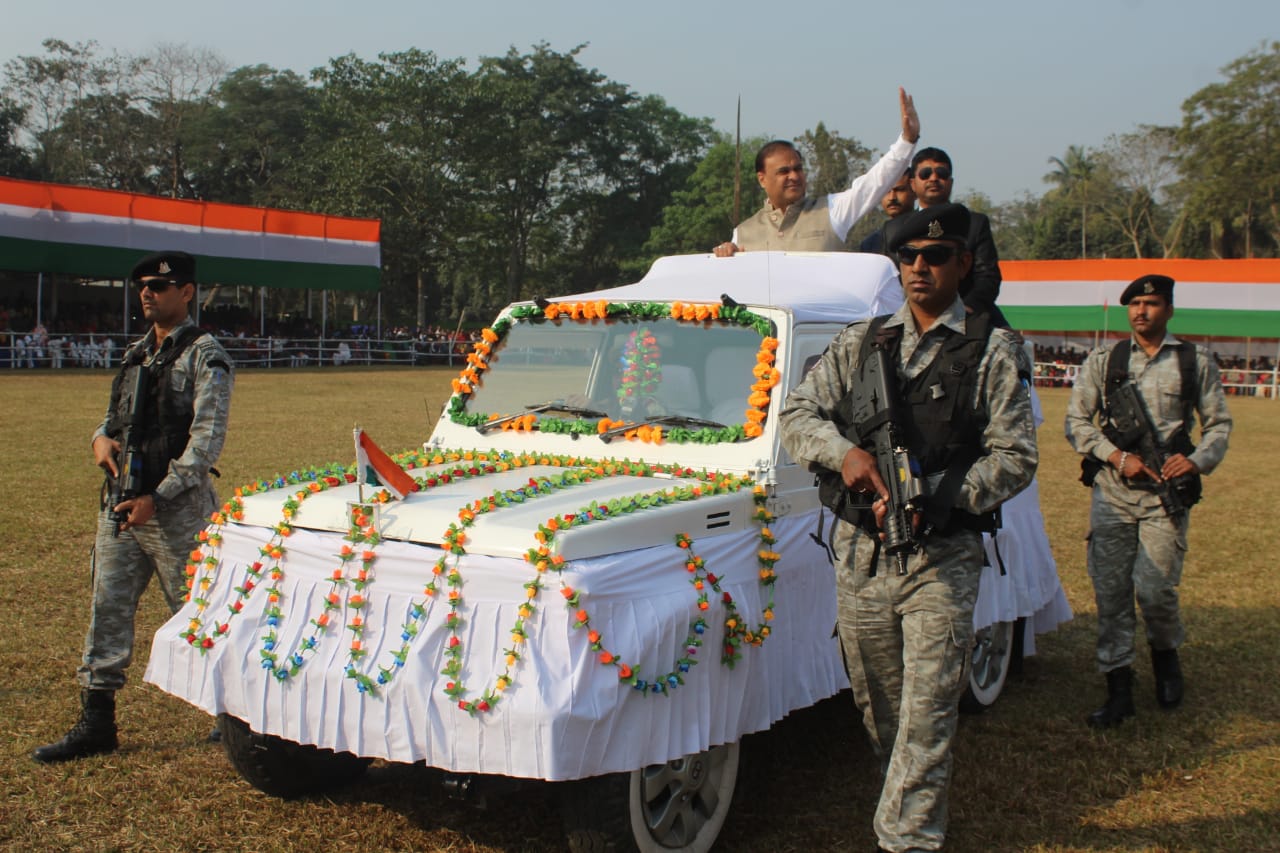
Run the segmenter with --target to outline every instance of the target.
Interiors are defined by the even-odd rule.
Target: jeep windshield
[[[534,429],[545,418],[594,418],[598,413],[617,422],[651,422],[655,419],[684,419],[688,423],[739,425],[744,422],[762,335],[752,328],[716,321],[693,323],[666,318],[640,320],[632,318],[574,320],[563,317],[552,320],[517,321],[494,351],[466,411],[487,414],[492,421],[527,418],[524,429]]]

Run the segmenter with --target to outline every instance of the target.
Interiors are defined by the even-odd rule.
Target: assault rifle
[[[893,388],[895,374],[888,351],[879,343],[873,343],[859,369],[859,376],[851,391],[837,406],[836,422],[845,436],[856,445],[869,448],[876,460],[877,470],[889,493],[887,512],[884,520],[882,549],[895,558],[900,576],[907,573],[907,558],[921,546],[915,534],[914,517],[921,509],[923,490],[916,465],[906,448],[902,432],[901,405]],[[824,503],[845,519],[857,523],[864,512],[870,512],[870,504],[857,502],[844,484],[839,473],[824,472],[819,474],[820,496]]]
[[[1186,429],[1180,430],[1166,443],[1159,440],[1159,434],[1143,401],[1132,382],[1123,382],[1109,390],[1108,401],[1110,427],[1103,430],[1110,440],[1123,451],[1137,454],[1149,467],[1158,472],[1169,458],[1178,453],[1189,453],[1193,449]],[[1156,479],[1151,483],[1167,514],[1175,519],[1185,513],[1200,499],[1202,487],[1199,474],[1186,474],[1170,479]]]
[[[127,512],[119,512],[115,509],[120,503],[140,497],[143,487],[143,453],[142,446],[145,430],[145,422],[150,386],[150,371],[140,364],[133,368],[129,413],[121,438],[121,455],[117,474],[111,491],[109,516],[114,525],[113,536],[118,537],[123,523],[127,520]]]

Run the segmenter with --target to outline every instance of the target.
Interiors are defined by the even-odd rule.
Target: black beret
[[[185,252],[175,251],[152,253],[138,261],[130,272],[129,281],[136,283],[143,278],[150,277],[166,278],[177,284],[195,283],[195,258]]]
[[[886,227],[886,244],[890,252],[894,252],[904,244],[915,239],[934,239],[967,242],[970,224],[970,213],[964,205],[952,203],[925,208],[891,220]]]
[[[1127,286],[1120,297],[1120,305],[1126,305],[1135,297],[1141,295],[1162,295],[1171,305],[1173,300],[1173,290],[1175,281],[1167,276],[1155,274],[1149,274],[1136,279]]]

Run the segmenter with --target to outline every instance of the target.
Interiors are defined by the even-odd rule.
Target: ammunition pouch
[[[1081,474],[1079,480],[1084,486],[1090,488],[1093,486],[1097,476],[1104,466],[1104,463],[1091,456],[1084,456],[1081,460]]]
[[[814,471],[820,502],[839,518],[852,524],[865,528],[864,517],[869,518],[874,527],[874,517],[870,510],[870,502],[858,502],[858,496],[846,486],[840,473],[815,466]]]

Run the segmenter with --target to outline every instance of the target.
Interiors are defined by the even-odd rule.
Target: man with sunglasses
[[[989,312],[997,325],[1007,327],[1008,323],[996,305],[1002,280],[997,252],[992,233],[989,219],[986,215],[970,211],[970,228],[966,240],[966,247],[973,255],[972,266],[961,285],[960,292],[968,312]],[[921,209],[949,203],[954,185],[954,172],[949,155],[940,148],[928,147],[917,152],[913,158],[911,186]]]
[[[798,462],[839,473],[846,489],[875,501],[854,520],[838,519],[834,535],[839,634],[854,697],[881,764],[884,781],[873,824],[883,851],[938,850],[944,845],[954,737],[973,639],[973,614],[983,562],[982,531],[991,529],[996,508],[1031,483],[1039,459],[1029,391],[1023,381],[1031,367],[1015,334],[992,325],[987,314],[968,314],[958,289],[973,259],[965,244],[971,224],[966,208],[946,203],[892,220],[887,231],[889,247],[898,262],[906,302],[896,313],[853,324],[838,335],[800,385],[789,396],[781,415],[783,445]],[[865,436],[833,419],[846,410],[864,365],[880,349],[895,372],[887,386],[899,390],[897,426],[925,493],[915,506],[914,549],[903,570],[881,550],[888,494]]]
[[[761,148],[755,159],[757,178],[766,195],[765,205],[755,214],[738,225],[730,241],[718,245],[712,250],[717,257],[729,257],[739,251],[849,251],[844,241],[853,225],[874,207],[906,169],[920,131],[919,119],[911,97],[899,87],[901,134],[881,159],[865,174],[854,179],[848,190],[808,199],[805,166],[793,143],[782,140],[772,141]]]
[[[91,559],[92,595],[91,618],[77,675],[81,688],[81,717],[60,741],[36,748],[32,757],[40,763],[53,763],[114,751],[118,745],[115,717],[115,692],[123,687],[133,648],[136,607],[153,574],[157,576],[167,605],[175,613],[187,595],[185,566],[195,538],[218,505],[210,474],[224,444],[233,378],[230,358],[215,338],[197,328],[187,314],[195,292],[195,259],[183,252],[160,252],[141,259],[128,277],[138,293],[143,315],[151,325],[146,335],[126,350],[105,417],[91,439],[95,463],[107,473]],[[121,476],[121,448],[128,429],[140,430],[140,488],[137,495],[113,504],[114,481]]]

